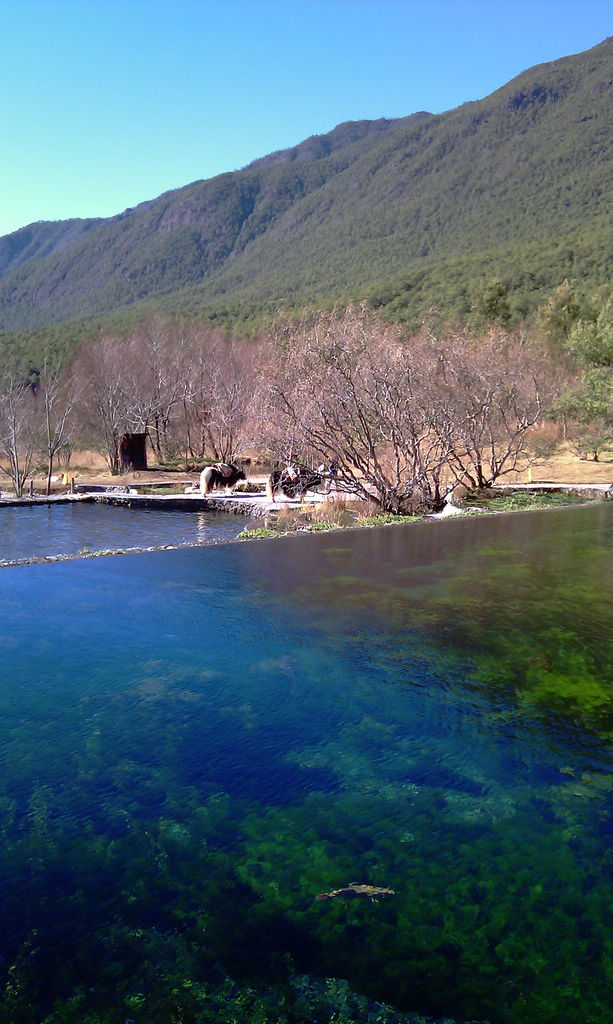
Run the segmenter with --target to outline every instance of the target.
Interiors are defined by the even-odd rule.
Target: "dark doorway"
[[[146,433],[131,433],[123,435],[120,447],[120,458],[121,472],[124,473],[133,470],[147,470]]]

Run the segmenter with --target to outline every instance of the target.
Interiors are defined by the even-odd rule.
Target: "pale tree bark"
[[[299,325],[283,324],[279,333],[278,350],[269,367],[269,445],[281,459],[291,450],[298,460],[336,461],[341,488],[392,512],[440,509],[455,482],[476,488],[488,486],[517,467],[527,454],[530,432],[538,422],[553,390],[538,353],[532,352],[524,339],[498,331],[481,340],[451,332],[439,339],[424,335],[406,339],[389,326],[370,321],[363,312],[349,311],[342,317],[320,316]]]
[[[175,413],[185,391],[186,360],[185,355],[185,338],[180,330],[157,314],[138,330],[134,332],[126,342],[123,361],[125,369],[125,389],[128,396],[129,426],[131,431],[147,433],[154,453],[158,460],[175,455],[182,447],[181,440],[174,437]]]
[[[215,459],[230,463],[241,457],[247,443],[251,410],[253,406],[255,386],[254,375],[254,348],[247,342],[224,342],[217,347],[215,354],[215,363],[209,379],[209,396],[208,400],[209,418],[207,436]]]
[[[179,364],[177,400],[174,409],[173,433],[177,443],[188,456],[199,459],[204,458],[207,452],[217,458],[214,452],[215,442],[211,432],[214,394],[214,382],[218,361],[218,353],[226,343],[219,333],[205,328],[193,328],[183,325],[179,330]]]
[[[77,355],[71,369],[72,386],[78,389],[79,394],[78,411],[79,423],[82,431],[94,448],[104,454],[111,475],[117,475],[121,472],[120,445],[122,436],[129,428],[133,411],[130,403],[133,397],[126,387],[126,371],[124,354],[125,342],[115,336],[101,334],[97,339],[82,348]]]
[[[328,464],[334,460],[338,468],[337,480],[342,489],[358,497],[375,502],[384,511],[398,512],[417,508],[440,508],[443,502],[442,477],[448,455],[448,437],[437,429],[439,413],[437,396],[432,389],[429,368],[422,366],[417,354],[411,352],[391,327],[370,322],[363,313],[350,311],[340,320],[322,315],[312,324],[304,323],[286,345],[282,372],[271,375],[271,398],[278,427],[280,452],[290,436],[296,449]]]
[[[533,352],[519,338],[496,331],[484,339],[475,339],[455,334],[444,338],[438,351],[438,367],[441,392],[447,394],[448,432],[453,441],[448,465],[457,482],[473,488],[485,488],[491,486],[502,476],[516,470],[528,457],[530,433],[542,418],[544,406],[551,398],[553,383],[538,353]]]
[[[197,458],[211,457],[219,461],[234,461],[242,455],[246,446],[253,441],[253,407],[259,384],[257,361],[258,346],[256,342],[223,339],[217,332],[203,330],[191,337],[187,334],[184,347],[183,366],[173,429],[177,437],[182,439],[185,451]]]
[[[181,400],[186,448],[192,457],[200,459],[205,456],[208,443],[208,432],[211,415],[210,401],[211,397],[210,384],[211,374],[213,370],[215,345],[218,339],[214,338],[194,340]]]
[[[25,483],[30,473],[38,447],[39,433],[38,412],[32,388],[17,370],[9,369],[3,373],[0,379],[0,454],[5,464],[0,463],[0,469],[11,481],[16,497],[22,497]]]
[[[39,386],[37,398],[42,422],[40,449],[45,458],[47,466],[46,481],[46,495],[50,494],[55,457],[73,443],[75,427],[73,410],[77,397],[73,387],[68,384],[62,371],[59,361],[50,359],[49,352],[45,352],[39,376]]]

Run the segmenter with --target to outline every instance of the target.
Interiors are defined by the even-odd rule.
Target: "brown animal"
[[[294,465],[288,465],[284,470],[275,470],[271,473],[266,485],[267,496],[271,501],[275,502],[275,495],[282,494],[289,498],[302,498],[308,490],[313,490],[321,487],[323,466],[316,472]]]
[[[361,896],[369,898],[374,902],[378,902],[382,898],[384,899],[396,893],[392,888],[374,886],[369,884],[350,883],[348,886],[325,893],[321,893],[316,896],[316,900],[321,901],[331,899],[340,896],[346,897]]]
[[[204,469],[200,476],[200,491],[203,496],[208,495],[211,491],[225,488],[228,494],[231,492],[239,480],[245,480],[246,476],[244,470],[235,464],[228,464],[219,462]]]

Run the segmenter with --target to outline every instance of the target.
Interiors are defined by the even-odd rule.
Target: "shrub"
[[[235,490],[236,492],[247,493],[261,493],[263,489],[262,485],[251,481],[247,480],[245,481],[241,481],[236,485]]]

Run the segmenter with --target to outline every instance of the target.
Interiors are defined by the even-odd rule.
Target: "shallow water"
[[[0,509],[0,566],[34,558],[65,556],[97,551],[139,550],[165,546],[202,545],[233,539],[244,529],[253,525],[250,518],[226,513],[127,508],[102,504],[77,502],[64,504],[25,506],[7,506]]]
[[[613,1017],[613,944],[610,938],[613,811],[613,507],[603,506],[441,522],[7,569],[0,575],[0,653],[3,671],[0,811],[2,1020],[96,1021],[329,1020],[330,998],[343,1001],[345,1020],[375,1020],[365,1000],[378,1000],[406,1013],[506,1024],[585,1024]],[[353,882],[394,889],[388,899],[315,898]],[[347,979],[358,1002],[351,1001],[335,979]]]

